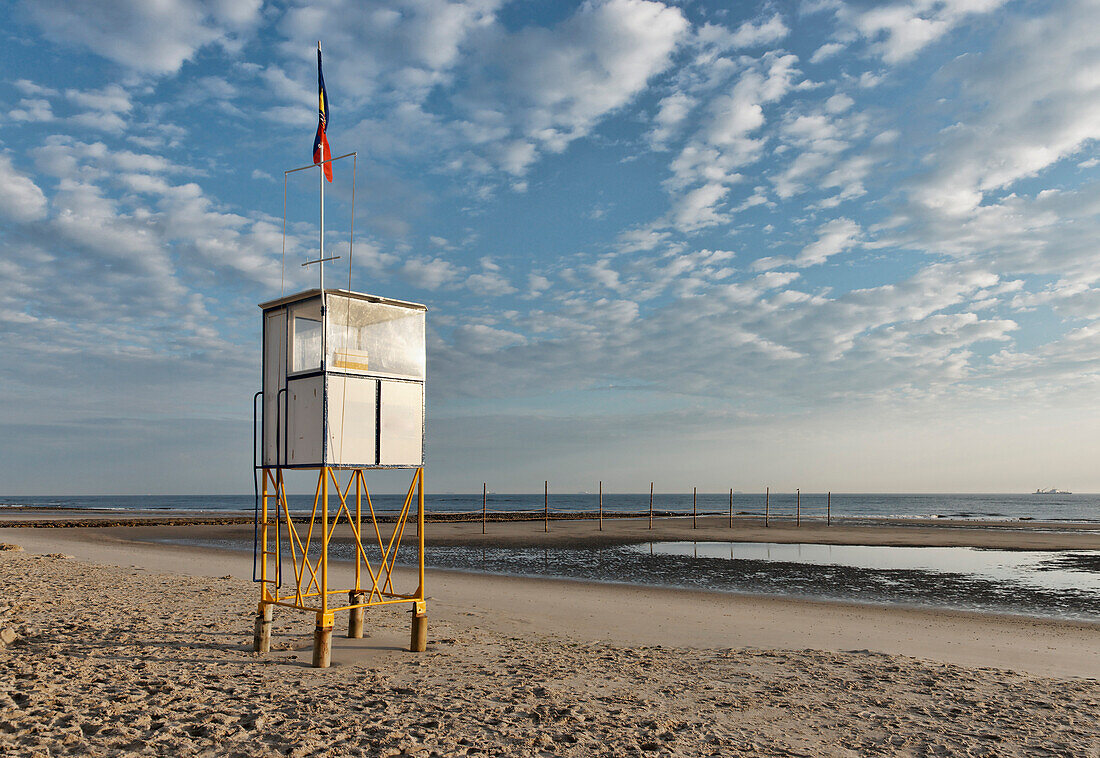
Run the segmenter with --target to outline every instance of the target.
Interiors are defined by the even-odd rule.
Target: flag
[[[318,42],[317,52],[318,70],[319,104],[319,121],[313,147],[313,160],[315,165],[331,159],[331,155],[326,133],[329,108],[327,94],[322,73],[321,52],[320,42]],[[331,163],[324,163],[323,169],[326,178],[330,183],[332,180],[332,170]]]

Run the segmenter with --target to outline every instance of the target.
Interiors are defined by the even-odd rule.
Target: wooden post
[[[331,664],[331,653],[333,628],[331,624],[332,620],[332,614],[326,613],[317,613],[317,618],[315,630],[312,663],[314,668],[328,668]]]
[[[602,531],[603,521],[603,507],[602,484],[602,479],[599,483],[599,531]]]
[[[766,488],[765,514],[765,527],[769,526],[770,488]]]
[[[827,494],[827,525],[831,525],[831,490]]]
[[[427,616],[426,612],[418,612],[415,607],[412,613],[412,619],[410,643],[410,652],[425,652],[427,644]]]
[[[653,489],[654,485],[651,481],[649,504],[649,529],[653,529]]]
[[[733,491],[731,487],[729,497],[729,526],[732,530],[733,526]]]
[[[697,488],[693,486],[693,529],[697,528]]]
[[[800,489],[796,489],[796,526],[800,526]]]
[[[261,603],[255,620],[254,643],[254,651],[263,654],[270,652],[270,648],[273,613],[273,606],[268,603]]]
[[[544,532],[548,532],[548,481],[544,481]]]
[[[349,624],[347,638],[357,639],[364,637],[364,607],[357,607],[349,609]],[[359,590],[350,590],[348,594],[349,605],[353,605],[365,602],[366,596],[366,592]]]
[[[486,512],[487,490],[487,483],[483,483],[483,498],[482,521],[482,533],[485,534],[486,532]]]

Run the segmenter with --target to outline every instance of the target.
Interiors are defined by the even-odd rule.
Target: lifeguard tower
[[[259,653],[269,652],[274,607],[283,607],[316,614],[313,666],[329,666],[335,612],[349,611],[348,637],[363,637],[364,608],[409,603],[413,611],[410,651],[425,651],[427,628],[424,574],[425,305],[325,287],[323,255],[323,190],[321,259],[307,263],[322,265],[319,287],[262,303],[263,335],[262,389],[254,396],[255,468],[258,478],[253,579],[260,584],[260,600],[255,626],[254,648]],[[408,469],[413,474],[402,508],[391,522],[380,519],[371,499],[365,472],[381,469]],[[395,585],[395,566],[406,525],[415,506],[417,586],[401,592]],[[286,474],[300,470],[317,472],[311,513],[292,513],[287,497]],[[342,534],[354,552],[354,584],[333,589],[329,564],[330,544]],[[330,504],[330,485],[337,496]]]

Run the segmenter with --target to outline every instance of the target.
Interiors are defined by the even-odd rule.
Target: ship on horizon
[[[1048,489],[1037,489],[1034,494],[1041,495],[1064,495],[1073,494],[1072,492],[1059,490],[1055,488],[1050,488]]]

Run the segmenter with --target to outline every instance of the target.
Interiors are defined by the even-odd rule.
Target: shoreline
[[[767,527],[760,518],[735,517],[732,529],[726,516],[698,516],[696,529],[690,516],[655,519],[651,529],[647,517],[605,516],[602,530],[594,518],[551,519],[548,531],[544,531],[542,519],[487,521],[485,534],[481,534],[481,520],[431,520],[426,513],[426,541],[431,545],[516,547],[521,546],[595,547],[661,541],[808,543],[813,544],[919,547],[966,547],[1014,550],[1100,550],[1100,524],[1081,522],[1019,522],[928,519],[883,519],[869,523],[867,519],[834,519],[833,525],[808,520],[797,526],[792,521],[774,521]],[[219,537],[240,539],[253,533],[253,516],[195,516],[132,518],[110,516],[39,518],[13,514],[9,518],[0,510],[0,529],[133,529],[126,533],[156,539],[166,535],[178,536],[181,530],[190,532],[215,529]],[[415,518],[411,518],[401,542],[416,541]],[[379,523],[394,523],[389,518],[379,517]],[[300,524],[306,516],[294,516]]]

